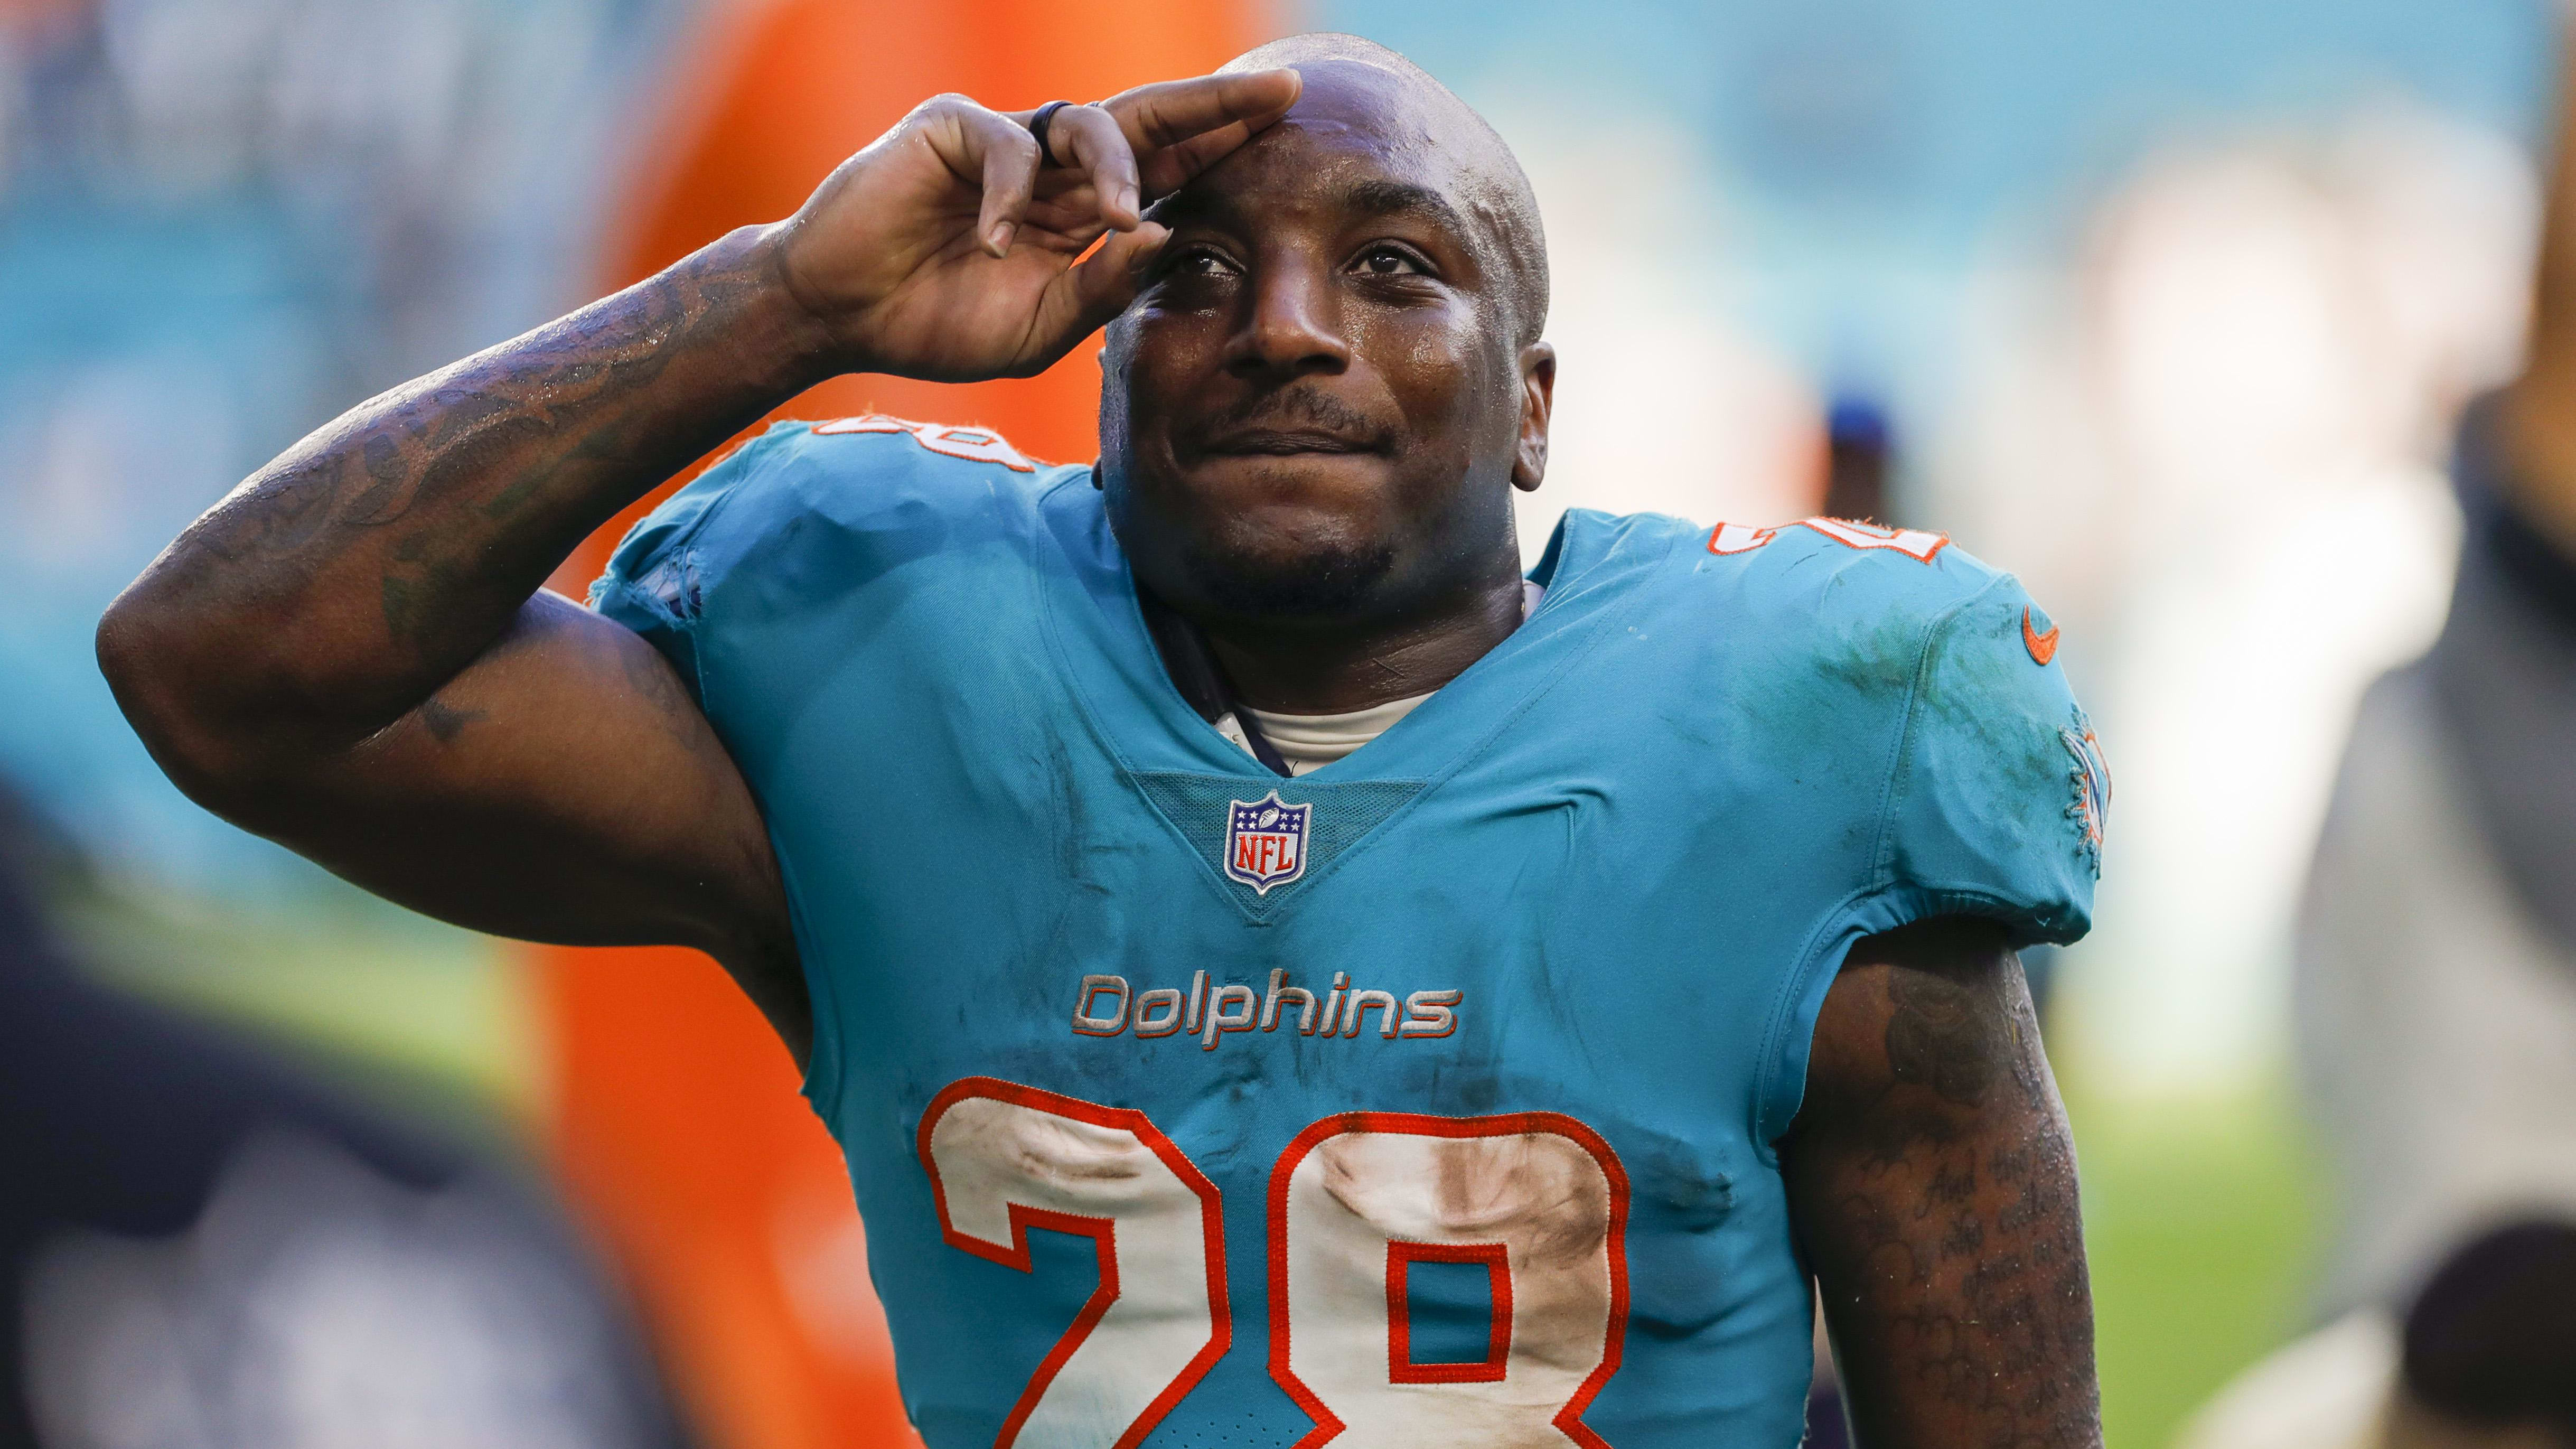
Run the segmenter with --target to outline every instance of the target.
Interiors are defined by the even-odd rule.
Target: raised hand
[[[796,214],[771,231],[779,276],[798,303],[828,330],[848,368],[947,381],[1035,374],[1124,309],[1167,232],[1141,219],[1143,208],[1208,168],[1286,112],[1300,92],[1295,70],[1206,76],[1142,86],[1095,105],[1060,107],[1051,119],[1046,157],[1026,126],[1031,113],[998,113],[955,95],[933,98],[835,170]]]

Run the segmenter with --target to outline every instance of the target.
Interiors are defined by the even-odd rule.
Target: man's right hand
[[[1300,92],[1295,70],[1204,76],[1138,87],[1096,105],[1060,107],[1052,116],[1045,158],[1028,128],[1029,113],[997,113],[957,95],[934,98],[835,170],[799,211],[769,234],[780,279],[805,312],[823,326],[845,368],[950,382],[1035,374],[1125,309],[1167,232],[1142,220],[1142,209],[1215,163],[1286,112]]]

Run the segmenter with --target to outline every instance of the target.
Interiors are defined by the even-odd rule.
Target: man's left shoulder
[[[1820,516],[1765,528],[1721,522],[1705,531],[1691,552],[1693,571],[1741,581],[1744,586],[1836,613],[1936,615],[1991,588],[2006,575],[1968,553],[1944,532]]]
[[[2002,607],[2018,616],[2028,599],[2012,576],[1976,558],[1940,532],[1824,517],[1767,526],[1720,523],[1710,526],[1650,514],[1600,520],[1641,562],[1618,580],[1673,641],[1690,641],[1728,657],[1748,649],[1780,661],[1839,659],[1866,652],[1884,670],[1919,657],[1928,640],[1964,610]],[[2043,667],[2054,660],[2055,627],[2034,606],[2029,653]]]

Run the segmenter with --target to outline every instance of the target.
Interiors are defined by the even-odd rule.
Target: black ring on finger
[[[1053,156],[1049,146],[1049,130],[1057,112],[1074,103],[1064,100],[1056,100],[1044,104],[1035,111],[1028,122],[1028,127],[1040,150],[1042,163],[1051,165],[1060,164]]]

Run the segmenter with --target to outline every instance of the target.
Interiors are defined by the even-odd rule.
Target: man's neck
[[[1450,605],[1394,624],[1330,629],[1268,628],[1231,621],[1198,625],[1237,702],[1256,709],[1298,715],[1340,714],[1434,691],[1450,681],[1512,633],[1523,618],[1522,580],[1511,572],[1457,596]]]

